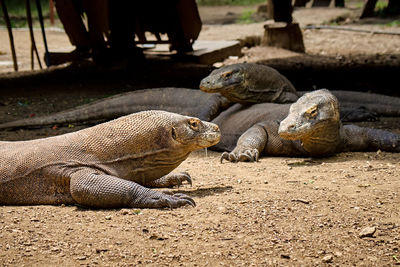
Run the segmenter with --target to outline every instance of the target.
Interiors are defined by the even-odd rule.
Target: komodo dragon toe
[[[221,164],[225,158],[225,160],[235,163],[238,162],[257,162],[259,158],[259,153],[258,149],[247,149],[243,150],[235,150],[229,153],[227,152],[222,153],[220,160]]]

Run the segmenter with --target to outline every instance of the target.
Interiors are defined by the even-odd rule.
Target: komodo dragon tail
[[[198,90],[182,88],[156,88],[141,90],[120,94],[67,110],[45,116],[24,119],[0,124],[0,129],[27,128],[36,128],[48,125],[59,125],[75,123],[84,124],[95,123],[110,120],[125,115],[141,111],[150,110],[163,110],[189,116],[195,116],[202,120],[209,121],[219,114],[220,110],[229,106],[229,101],[225,98],[218,94],[208,94]]]

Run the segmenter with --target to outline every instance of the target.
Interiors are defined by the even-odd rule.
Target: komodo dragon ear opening
[[[175,141],[176,139],[176,131],[174,127],[172,127],[171,134],[172,137]]]

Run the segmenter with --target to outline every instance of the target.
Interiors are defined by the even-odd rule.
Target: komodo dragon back
[[[165,180],[177,179],[182,176],[171,176],[170,172],[178,166],[192,151],[216,144],[221,136],[217,125],[166,111],[146,111],[133,114],[102,124],[75,132],[53,137],[28,141],[12,142],[0,142],[0,204],[17,204],[21,205],[40,204],[76,204],[93,207],[147,207],[151,208],[168,207],[177,207],[188,204],[194,204],[192,199],[182,194],[171,196],[143,187],[149,185],[165,184]],[[157,183],[160,178],[162,183]]]
[[[48,125],[57,125],[79,123],[93,123],[102,122],[133,113],[148,110],[163,110],[189,116],[194,116],[206,121],[211,121],[222,110],[226,108],[230,105],[229,101],[225,98],[218,94],[208,94],[201,91],[192,89],[167,87],[168,88],[157,88],[140,90],[116,95],[68,110],[45,116],[36,117],[13,121],[0,124],[0,129],[17,128],[38,127]]]

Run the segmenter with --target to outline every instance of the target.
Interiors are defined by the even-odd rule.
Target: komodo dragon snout
[[[201,80],[200,85],[200,89],[205,92],[210,93],[216,93],[225,91],[232,90],[239,85],[244,82],[244,74],[241,68],[235,65],[231,65],[229,68],[225,68],[217,69],[211,72],[210,75]]]
[[[320,131],[326,128],[328,124],[334,122],[338,123],[340,119],[339,108],[339,104],[337,99],[325,89],[324,89],[308,93],[301,97],[298,101],[291,105],[288,116],[282,121],[281,121],[278,132],[281,138],[292,140],[297,140],[307,138],[315,133]]]

